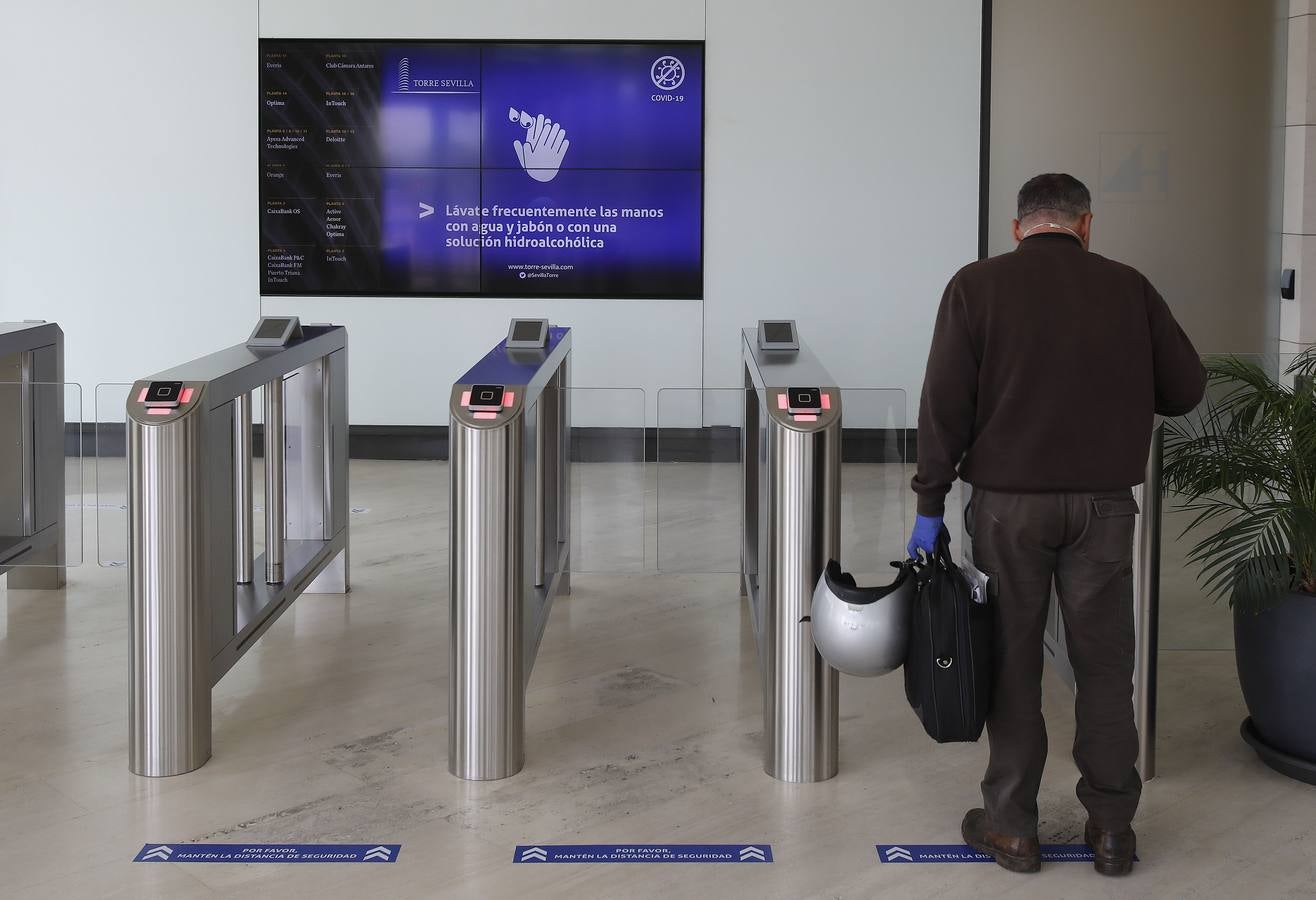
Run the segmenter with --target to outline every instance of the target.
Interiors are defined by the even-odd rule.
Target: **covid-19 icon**
[[[683,63],[676,57],[669,55],[665,55],[657,58],[652,64],[650,73],[653,84],[658,88],[665,91],[670,91],[679,88],[685,79],[685,69]]]

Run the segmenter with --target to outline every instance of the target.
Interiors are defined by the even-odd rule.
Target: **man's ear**
[[[1078,225],[1075,229],[1079,235],[1085,248],[1089,246],[1090,242],[1092,221],[1094,215],[1090,212],[1083,215],[1080,219]]]
[[[1024,235],[1024,231],[1020,222],[1017,218],[1012,221],[1012,228],[1014,240],[1018,243],[1022,241]]]

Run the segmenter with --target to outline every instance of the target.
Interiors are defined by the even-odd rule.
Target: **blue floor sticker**
[[[968,863],[995,862],[991,856],[981,853],[964,844],[903,844],[899,845],[875,845],[881,863]],[[1041,859],[1045,862],[1092,862],[1094,855],[1092,849],[1085,844],[1041,844]]]
[[[144,845],[133,862],[202,863],[394,863],[400,852],[401,844],[251,844],[158,843]]]
[[[513,863],[771,863],[773,859],[771,845],[766,843],[756,844],[658,844],[556,845],[550,844],[518,845],[515,850]]]

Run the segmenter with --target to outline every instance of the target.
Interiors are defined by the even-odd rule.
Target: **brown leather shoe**
[[[1098,873],[1108,876],[1121,876],[1129,874],[1133,866],[1136,846],[1135,834],[1130,827],[1120,831],[1108,831],[1098,828],[1089,819],[1085,828],[1085,841],[1095,852],[1094,867]]]
[[[999,834],[990,830],[986,810],[976,807],[965,814],[961,830],[963,838],[968,845],[982,853],[992,856],[998,865],[1012,872],[1021,873],[1034,873],[1040,870],[1040,845],[1037,837],[1016,837]]]

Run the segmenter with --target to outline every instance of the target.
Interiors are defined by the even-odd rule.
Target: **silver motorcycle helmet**
[[[912,603],[917,589],[915,563],[892,563],[900,568],[895,581],[889,585],[877,587],[858,587],[853,576],[843,571],[837,561],[831,559],[816,586],[811,609],[812,632],[816,647],[828,664],[849,675],[868,677],[883,675],[901,666],[906,659]]]

